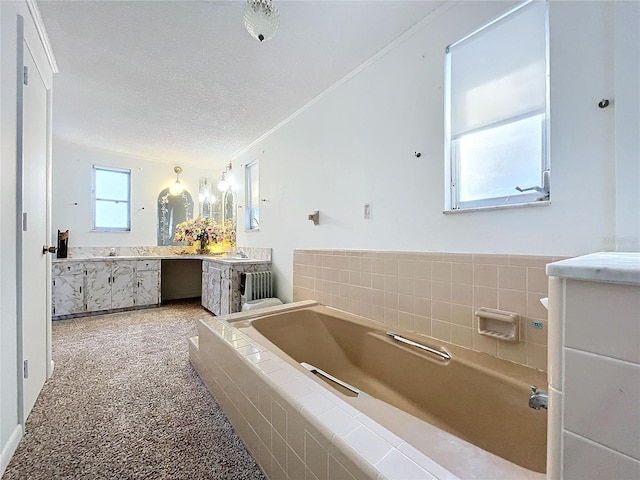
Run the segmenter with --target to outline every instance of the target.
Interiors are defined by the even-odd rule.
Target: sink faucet
[[[529,407],[538,410],[541,408],[548,409],[548,396],[547,392],[538,390],[538,387],[534,386],[531,386],[532,394],[529,399]]]
[[[248,258],[248,255],[242,251],[238,251],[236,254],[237,257],[242,258]]]

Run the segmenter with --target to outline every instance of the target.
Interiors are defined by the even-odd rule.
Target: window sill
[[[493,210],[499,210],[517,208],[534,207],[547,206],[551,204],[551,200],[546,200],[542,201],[539,201],[523,203],[500,205],[493,205],[489,206],[477,207],[464,208],[452,210],[444,210],[443,214],[447,215],[452,214],[466,213],[473,212]]]

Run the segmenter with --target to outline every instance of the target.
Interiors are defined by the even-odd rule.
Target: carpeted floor
[[[265,478],[231,426],[227,418],[188,362],[188,337],[196,335],[196,319],[209,316],[197,303],[183,302],[158,308],[53,322],[53,357],[56,370],[44,387],[27,421],[27,432],[1,480],[28,479],[173,479],[225,479],[252,480]]]

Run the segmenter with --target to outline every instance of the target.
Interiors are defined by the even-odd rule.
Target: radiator
[[[246,273],[243,301],[247,302],[249,301],[273,297],[272,286],[272,272],[268,271],[266,272],[262,272]]]

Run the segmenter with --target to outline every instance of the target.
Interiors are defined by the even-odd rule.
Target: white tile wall
[[[564,480],[635,480],[640,478],[640,461],[623,455],[618,452],[605,448],[598,444],[581,437],[570,432],[564,432]]]
[[[550,302],[549,319],[549,360],[550,404],[548,432],[548,458],[547,475],[550,480],[617,479],[640,480],[640,285],[578,280],[550,276],[549,289]]]
[[[640,365],[619,361],[567,348],[565,355],[565,407],[564,424],[566,429],[625,454],[640,459]]]
[[[562,479],[562,470],[563,448],[562,440],[563,430],[563,394],[550,385],[548,393],[549,395],[549,412],[554,414],[548,414],[547,431],[547,478],[551,480]]]
[[[567,282],[566,295],[566,309],[571,311],[576,320],[566,323],[565,337],[566,346],[640,364],[640,290],[637,286],[578,281]]]
[[[564,296],[564,283],[562,279],[554,276],[549,277],[549,301],[548,356],[548,384],[560,391],[563,389],[563,371],[564,361],[563,357],[564,347],[564,317],[563,315],[565,303]]]

